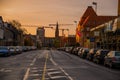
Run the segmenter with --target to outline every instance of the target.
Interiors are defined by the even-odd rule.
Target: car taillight
[[[113,56],[112,61],[116,61],[116,58],[114,57]]]

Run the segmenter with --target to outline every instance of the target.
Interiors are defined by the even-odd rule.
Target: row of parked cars
[[[0,56],[7,56],[19,54],[23,52],[37,49],[35,46],[0,46]]]
[[[95,48],[92,49],[80,47],[61,47],[63,48],[59,48],[59,50],[62,50],[72,54],[74,54],[84,59],[86,59],[94,62],[98,64],[102,64],[106,66],[108,66],[112,68],[113,67],[120,67],[120,51],[113,51],[102,49],[93,49]]]

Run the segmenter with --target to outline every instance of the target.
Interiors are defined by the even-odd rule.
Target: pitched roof
[[[94,27],[109,21],[116,18],[118,16],[98,16],[92,7],[93,6],[88,6],[88,7],[82,17],[79,23],[79,24],[84,26],[85,28],[85,26],[89,26]],[[82,24],[86,21],[86,23],[84,25]],[[87,18],[89,15],[89,19],[88,19]],[[87,20],[88,21],[85,20],[87,19]]]

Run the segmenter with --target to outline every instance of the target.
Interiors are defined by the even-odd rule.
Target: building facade
[[[37,28],[37,42],[41,47],[44,46],[45,42],[45,31],[44,27],[41,27]]]
[[[88,6],[88,7],[81,18],[78,24],[78,26],[76,30],[77,39],[77,43],[78,41],[82,47],[88,47],[89,48],[91,44],[90,45],[90,41],[93,42],[92,44],[94,45],[94,36],[91,36],[90,31],[90,29],[95,27],[99,25],[109,21],[116,18],[118,16],[101,16],[97,15],[93,8],[91,7],[93,6]]]
[[[68,46],[75,46],[76,44],[76,40],[75,35],[69,35],[68,38]]]
[[[120,23],[120,19],[119,21],[120,17],[119,17],[117,18],[116,18],[110,21],[98,26],[95,27],[97,28],[93,28],[89,31],[91,31],[91,35],[95,37],[94,44],[95,47],[98,48],[112,50],[120,50],[120,26],[116,23]],[[94,33],[97,32],[98,32],[98,35],[95,36]]]
[[[2,16],[0,16],[0,46],[19,46],[23,45],[23,33],[15,28],[16,27],[12,26],[13,25],[7,22],[4,22],[2,18]]]

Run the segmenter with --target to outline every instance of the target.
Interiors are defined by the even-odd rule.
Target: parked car
[[[98,49],[96,49],[92,48],[94,49],[90,49],[89,53],[87,55],[87,59],[91,61],[93,60],[94,55]]]
[[[78,55],[78,50],[79,52],[80,47],[74,47],[74,49],[72,51],[73,54]]]
[[[74,53],[76,55],[78,55],[78,50],[79,52],[80,47],[76,47]]]
[[[78,52],[78,56],[82,57],[81,56],[83,48],[80,48]]]
[[[88,53],[89,53],[89,49],[87,48],[83,48],[80,56],[82,58],[86,58]]]
[[[104,57],[108,54],[109,50],[104,50],[101,49],[97,50],[97,51],[94,56],[93,58],[93,62],[98,63],[102,63],[103,65],[104,61]]]
[[[108,56],[105,56],[104,60],[105,58],[104,65],[108,65],[110,68],[115,67],[120,67],[120,51],[111,51],[106,55]]]
[[[10,54],[15,55],[16,53],[16,47],[14,46],[8,46],[9,48]]]
[[[66,47],[65,50],[66,52],[71,53],[73,47]]]
[[[22,53],[23,49],[22,51],[22,46],[16,46],[16,54],[18,54]]]
[[[0,56],[9,56],[10,54],[9,48],[6,46],[0,46]]]

